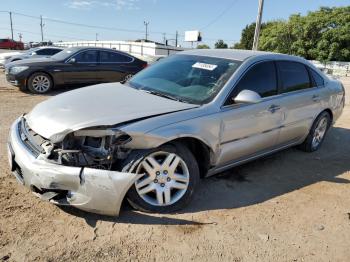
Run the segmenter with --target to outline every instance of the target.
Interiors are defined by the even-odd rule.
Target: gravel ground
[[[9,171],[5,149],[8,130],[12,121],[21,114],[30,110],[33,106],[49,97],[22,93],[5,82],[3,73],[0,74],[0,261],[114,261],[118,260],[185,261],[191,260],[202,261],[348,261],[350,254],[350,204],[349,200],[350,186],[350,78],[342,79],[346,87],[348,95],[347,103],[343,114],[329,133],[321,150],[314,153],[305,153],[292,148],[266,158],[252,162],[201,182],[194,200],[182,213],[174,215],[154,215],[133,211],[126,203],[123,207],[119,218],[109,217],[90,214],[70,208],[61,208],[40,200],[33,195],[25,187],[19,185]]]

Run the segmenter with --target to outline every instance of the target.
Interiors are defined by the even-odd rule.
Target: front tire
[[[53,82],[51,78],[48,74],[42,72],[38,72],[31,75],[28,80],[28,90],[32,92],[32,93],[41,94],[48,93],[53,87]]]
[[[139,160],[139,164],[128,172],[135,172],[140,175],[134,184],[130,189],[127,195],[127,199],[133,208],[146,212],[166,213],[170,213],[183,208],[190,202],[195,188],[199,181],[199,169],[195,158],[188,148],[181,144],[175,144],[173,145],[165,145],[149,152]],[[127,162],[136,160],[129,159]]]
[[[331,124],[331,118],[329,113],[325,111],[324,111],[316,118],[312,126],[308,135],[305,140],[299,147],[302,150],[306,152],[313,152],[318,150],[321,146],[323,142],[327,132]]]

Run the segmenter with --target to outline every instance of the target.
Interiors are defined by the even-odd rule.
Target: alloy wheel
[[[158,206],[166,206],[171,205],[179,201],[186,192],[190,181],[190,176],[188,168],[186,164],[177,154],[168,152],[158,151],[160,152],[155,152],[147,156],[139,165],[136,171],[136,173],[140,174],[139,178],[135,183],[136,193],[146,202],[151,205]]]
[[[49,78],[47,76],[43,75],[36,75],[32,81],[32,88],[39,93],[44,93],[50,89],[50,87],[51,83]]]
[[[326,117],[323,117],[318,123],[315,129],[312,141],[312,146],[313,148],[317,148],[319,146],[323,139],[327,130],[328,125],[328,121]]]

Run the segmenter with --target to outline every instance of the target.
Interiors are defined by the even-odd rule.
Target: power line
[[[61,40],[64,39],[78,40],[83,41],[89,41],[89,39],[84,39],[70,36],[62,35],[50,34],[46,34],[47,36],[52,37],[61,38]],[[23,30],[18,28],[14,28],[12,29],[16,32],[25,33],[36,35],[41,35],[41,33],[31,31]],[[0,27],[0,30],[8,30],[11,28],[5,27]]]
[[[73,22],[69,21],[65,21],[58,19],[50,18],[43,16],[35,16],[17,12],[12,12],[13,15],[16,15],[38,20],[41,22],[41,20],[68,25],[88,28],[93,29],[97,29],[113,31],[117,31],[133,33],[137,33],[144,34],[144,31],[140,30],[133,29],[129,29],[113,27],[99,26]],[[207,27],[211,25],[221,18],[238,0],[236,0],[221,13],[213,20],[208,24],[204,27],[202,29]],[[178,38],[184,38],[184,35],[176,33],[159,32],[155,31],[148,31],[147,29],[147,36],[151,34],[155,34],[162,35],[165,33],[168,35],[177,37]],[[57,36],[60,37],[69,39],[70,38],[72,39],[83,40],[83,39],[67,37],[63,36]],[[219,39],[213,38],[206,38],[206,37],[203,39],[208,40],[215,41]],[[227,42],[234,41],[234,42],[239,40],[234,40],[222,39]],[[10,13],[10,11],[8,11],[0,10],[1,13]],[[45,34],[48,36],[55,36],[52,34]],[[20,31],[24,32],[26,31],[22,30]]]
[[[237,0],[235,1],[234,1],[227,7],[216,17],[210,22],[206,25],[201,28],[200,27],[200,31],[201,31],[206,28],[210,26],[216,22],[225,14],[239,1]]]
[[[89,28],[106,30],[113,31],[118,31],[136,33],[144,33],[144,31],[133,29],[129,29],[112,27],[100,26],[85,24],[67,21],[45,17],[42,18],[46,21],[47,21],[64,24],[83,27]],[[12,13],[14,14],[40,20],[40,17],[38,17],[21,13],[15,12]],[[155,31],[151,32],[147,32],[150,34],[163,34],[163,32],[158,32]]]

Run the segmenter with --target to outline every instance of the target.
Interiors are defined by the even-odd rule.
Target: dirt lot
[[[0,261],[65,261],[69,260],[88,261],[145,260],[164,261],[218,261],[349,261],[350,251],[350,184],[350,78],[343,79],[347,89],[348,96],[346,108],[342,116],[331,130],[321,150],[312,154],[301,152],[293,148],[274,155],[231,170],[216,177],[203,180],[191,205],[179,215],[151,215],[133,211],[128,205],[124,205],[119,218],[100,216],[86,213],[73,209],[63,209],[38,199],[25,188],[19,185],[9,171],[5,147],[9,126],[14,119],[48,97],[25,94],[5,83],[3,73],[0,74]]]

